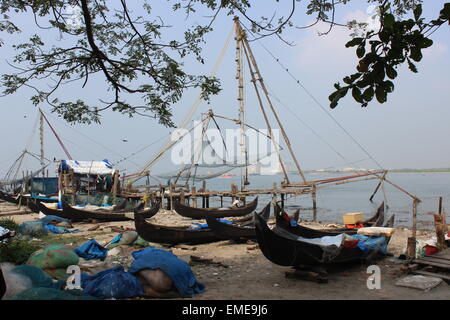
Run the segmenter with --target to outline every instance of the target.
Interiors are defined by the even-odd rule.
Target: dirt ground
[[[368,290],[367,285],[367,280],[370,275],[367,271],[367,265],[361,264],[342,267],[336,270],[329,270],[328,283],[318,283],[302,280],[286,278],[284,274],[292,268],[278,266],[272,263],[265,258],[255,243],[237,243],[230,241],[223,241],[195,246],[183,245],[163,248],[171,251],[186,262],[190,262],[190,256],[193,255],[221,263],[215,264],[194,263],[191,267],[198,280],[206,286],[206,291],[202,294],[195,296],[192,300],[229,300],[238,299],[263,300],[267,299],[282,300],[319,299],[363,299],[367,300],[380,299],[403,299],[407,300],[426,299],[435,300],[450,299],[449,285],[444,282],[437,287],[427,292],[420,290],[396,286],[395,282],[405,275],[401,269],[403,261],[396,258],[404,249],[410,231],[406,229],[397,229],[390,242],[388,249],[393,256],[376,261],[381,270],[381,289]],[[117,222],[100,223],[98,229],[94,231],[86,231],[96,225],[91,223],[75,223],[73,227],[82,231],[78,233],[72,234],[57,235],[59,243],[78,245],[89,239],[94,238],[101,244],[105,245],[118,233],[111,230],[111,226],[134,229],[133,221]],[[157,215],[151,218],[150,222],[166,225],[189,225],[193,222],[201,222],[182,217],[171,211],[161,210]],[[23,215],[9,216],[18,223],[38,219],[38,214],[31,213]],[[2,203],[0,207],[0,219],[5,212],[13,210],[14,206]],[[424,240],[433,236],[433,232],[427,231],[418,231],[418,238]],[[315,223],[307,223],[309,227],[319,228],[328,226]],[[128,255],[133,249],[127,247],[123,254]],[[162,245],[150,243],[158,248]]]

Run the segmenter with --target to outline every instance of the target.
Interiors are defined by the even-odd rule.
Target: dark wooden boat
[[[136,211],[134,214],[135,228],[140,237],[147,241],[151,242],[169,244],[173,245],[182,243],[187,244],[197,244],[208,243],[223,240],[210,229],[191,230],[186,227],[173,227],[153,224],[146,221],[146,217]],[[158,205],[153,206],[153,210],[157,212],[160,206]]]
[[[336,235],[341,233],[352,234],[357,234],[357,229],[340,228],[334,229],[327,229],[319,230],[306,227],[299,224],[293,227],[289,222],[290,218],[287,213],[282,210],[276,202],[274,208],[274,213],[276,220],[276,225],[280,228],[284,229],[291,233],[299,236],[311,238]],[[366,220],[362,223],[365,227],[374,226],[382,226],[384,222],[384,201],[379,207],[376,212],[374,216]]]
[[[0,199],[10,203],[17,204],[19,204],[20,198],[20,196],[15,196],[2,191],[0,191]],[[22,203],[25,203],[24,200],[25,199],[22,199]]]
[[[157,201],[150,207],[143,207],[145,206],[144,202],[141,202],[133,211],[134,213],[139,215],[145,218],[146,219],[150,218],[157,214],[159,210],[156,210],[155,207],[159,208],[160,206],[160,201],[161,200]]]
[[[62,204],[63,209],[53,209],[48,207],[40,202],[35,202],[31,201],[27,204],[31,210],[35,212],[41,212],[46,215],[54,215],[63,218],[68,219],[74,222],[81,221],[89,219],[104,221],[122,221],[133,220],[132,216],[133,210],[138,208],[142,208],[140,203],[135,209],[120,209],[117,211],[113,210],[109,211],[87,211],[76,209],[64,202]],[[147,216],[150,213],[144,209],[143,214]],[[131,216],[127,214],[131,214]]]
[[[206,220],[209,227],[218,236],[223,239],[237,240],[244,239],[256,239],[256,233],[254,225],[254,217],[252,213],[250,221],[245,221],[245,220],[240,223],[236,221],[237,224],[229,224],[221,222],[218,218],[207,217]],[[266,220],[269,218],[270,212],[271,203],[269,202],[259,214]]]
[[[255,213],[255,224],[257,239],[259,247],[266,258],[277,265],[298,267],[303,266],[331,265],[364,260],[373,258],[378,255],[371,251],[363,251],[356,247],[351,248],[341,247],[334,245],[321,245],[299,240],[297,235],[289,232],[285,229],[278,227],[271,229],[269,228],[265,219]],[[304,236],[302,237],[311,239],[317,237],[310,237]]]
[[[395,214],[392,214],[388,220],[384,223],[383,227],[386,227],[393,228],[395,220]]]
[[[70,219],[92,219],[104,221],[123,221],[134,220],[129,214],[133,214],[135,208],[131,209],[121,209],[119,206],[119,209],[115,208],[112,210],[88,210],[78,209],[70,205],[63,201],[62,208],[63,214]]]
[[[42,202],[38,201],[37,202],[33,201],[29,201],[28,204],[27,204],[31,211],[38,213],[41,212],[46,215],[54,215],[62,218],[69,219],[74,222],[83,220],[83,218],[80,218],[76,219],[70,217],[61,209],[56,209],[50,208],[43,204]]]
[[[232,208],[196,208],[185,205],[180,203],[178,199],[175,200],[173,204],[174,210],[180,215],[194,219],[205,219],[208,217],[220,218],[227,217],[243,216],[248,214],[254,212],[257,206],[258,202],[258,196],[253,201],[246,205],[242,207]]]

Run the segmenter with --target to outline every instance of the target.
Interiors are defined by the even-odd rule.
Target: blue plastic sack
[[[95,239],[91,239],[79,247],[75,249],[75,253],[79,256],[87,260],[95,259],[99,259],[103,261],[107,257],[108,249],[100,245]]]
[[[163,250],[150,247],[142,250],[133,252],[132,255],[135,260],[131,265],[129,272],[135,274],[141,270],[146,269],[160,269],[171,278],[180,295],[183,297],[191,297],[198,293],[201,293],[205,291],[205,286],[197,281],[189,265],[172,253],[164,250]]]
[[[81,273],[81,285],[83,289],[83,293],[95,297],[102,299],[108,299],[112,298],[119,299],[130,298],[143,295],[144,293],[141,285],[138,279],[130,273],[126,272],[122,266],[117,266],[98,273],[92,276],[86,273]]]
[[[379,252],[383,254],[387,254],[387,247],[388,245],[386,237],[370,237],[362,235],[354,234],[356,235],[352,235],[352,238],[359,240],[357,244],[358,248],[363,251],[374,251]]]

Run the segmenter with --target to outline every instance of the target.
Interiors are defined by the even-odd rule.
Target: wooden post
[[[317,202],[316,191],[316,187],[314,184],[312,187],[312,192],[313,210],[313,220],[314,222],[317,221]]]
[[[170,210],[172,210],[173,206],[173,185],[169,185],[169,191],[168,208]]]
[[[446,247],[445,238],[446,229],[445,216],[442,209],[442,197],[439,197],[438,212],[438,214],[435,214],[434,217],[435,227],[437,240],[437,244],[439,249],[443,249]]]
[[[284,209],[284,202],[285,194],[282,193],[281,196],[281,208]]]
[[[420,202],[416,199],[413,199],[413,219],[412,224],[413,222],[412,229],[412,236],[408,238],[408,243],[407,252],[408,256],[410,259],[414,259],[416,255],[416,246],[417,226],[417,203]]]
[[[191,189],[192,203],[192,207],[197,208],[197,204],[196,187],[194,186],[193,185]]]
[[[113,194],[113,198],[114,204],[117,196],[118,186],[118,178],[119,180],[118,174],[118,170],[115,170],[113,177],[113,184],[112,188]]]
[[[223,207],[223,196],[220,196],[220,207]]]
[[[165,191],[163,187],[161,187],[161,208],[164,209],[165,209],[164,205],[164,201]]]
[[[180,191],[180,196],[179,194],[180,199],[180,203],[183,204],[185,204],[185,196],[184,191],[182,188]]]
[[[434,220],[436,233],[437,241],[437,245],[440,250],[446,247],[445,242],[445,238],[444,225],[442,220],[442,216],[439,214],[434,214]]]

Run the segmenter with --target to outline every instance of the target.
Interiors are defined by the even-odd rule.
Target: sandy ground
[[[230,241],[223,241],[195,246],[183,245],[165,248],[170,250],[180,258],[189,262],[191,254],[206,259],[210,259],[221,264],[210,264],[196,263],[192,265],[192,269],[198,280],[206,286],[206,292],[191,299],[209,300],[220,299],[224,300],[237,299],[263,300],[268,299],[282,300],[315,299],[402,299],[410,300],[419,299],[429,299],[433,300],[450,299],[449,285],[444,282],[437,287],[427,292],[419,290],[396,286],[395,282],[405,275],[401,269],[403,262],[395,257],[402,253],[406,244],[406,240],[410,233],[408,229],[397,229],[389,244],[389,251],[395,256],[379,260],[377,264],[381,270],[381,289],[369,290],[367,286],[367,280],[370,275],[367,271],[368,265],[360,264],[342,267],[336,270],[329,270],[328,283],[318,283],[302,280],[286,278],[284,274],[292,268],[278,266],[268,261],[254,243],[237,243]],[[74,234],[58,235],[60,242],[66,244],[80,244],[93,237],[104,246],[118,233],[110,230],[111,226],[134,229],[133,221],[94,224],[90,223],[77,223],[73,226],[82,232]],[[181,217],[172,211],[162,210],[150,220],[155,223],[169,225],[189,225],[193,222],[203,222]],[[9,216],[18,223],[37,219],[39,214],[31,214]],[[418,232],[418,238],[424,240],[433,236],[433,232],[423,230]],[[127,256],[124,261],[125,266],[131,262],[129,255],[133,249],[129,247],[123,249],[123,255]],[[0,219],[3,212],[12,210],[12,205],[1,203],[0,208]],[[325,226],[317,223],[307,223],[309,227],[320,228]],[[86,231],[96,225],[100,225],[96,231]],[[161,244],[151,244],[157,247]]]

